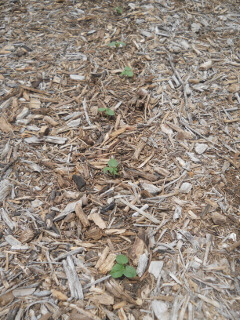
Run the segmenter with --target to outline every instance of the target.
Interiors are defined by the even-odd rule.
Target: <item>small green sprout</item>
[[[128,261],[128,260],[127,256],[123,255],[118,255],[116,258],[116,263],[111,270],[110,273],[113,278],[119,278],[123,276],[123,275],[127,277],[128,278],[132,278],[136,276],[136,271],[134,267],[127,265]]]
[[[101,112],[105,112],[105,115],[110,116],[114,116],[115,114],[114,110],[111,109],[106,107],[107,108],[103,107],[105,108],[98,108],[98,111]]]
[[[119,164],[117,160],[113,158],[109,160],[108,163],[108,167],[107,165],[104,169],[103,167],[103,172],[106,173],[108,172],[113,175],[118,175],[118,168],[117,168]]]
[[[121,15],[123,12],[123,8],[121,7],[115,7],[115,10],[118,15]]]
[[[107,45],[110,47],[117,48],[121,48],[125,46],[126,44],[124,42],[118,41],[115,41],[111,42]]]
[[[121,76],[129,77],[133,77],[134,73],[133,75],[133,72],[131,68],[126,66],[123,71],[122,70]]]

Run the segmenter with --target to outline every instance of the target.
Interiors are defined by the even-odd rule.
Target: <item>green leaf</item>
[[[110,167],[109,166],[109,171],[113,176],[114,172],[114,168]]]
[[[122,264],[123,265],[128,263],[128,259],[126,255],[118,255],[116,258],[116,260],[118,264]]]
[[[131,68],[129,67],[125,67],[122,73],[121,74],[122,76],[133,77],[133,72]]]
[[[114,116],[115,114],[115,112],[109,108],[106,108],[106,114],[110,116]]]
[[[106,111],[106,108],[98,108],[99,113],[100,112],[102,112]]]
[[[123,265],[119,264],[115,264],[111,270],[110,273],[113,278],[120,278],[124,273],[125,269]]]
[[[123,12],[123,8],[121,7],[116,7],[115,9],[118,14],[121,15]]]
[[[110,47],[116,47],[116,42],[114,41],[112,42],[111,42],[107,45]]]
[[[118,169],[116,168],[112,168],[112,174],[114,175],[118,175]]]
[[[108,173],[106,172],[110,171],[111,168],[107,167],[104,167],[103,170],[104,173]]]
[[[136,276],[137,274],[135,268],[131,266],[126,266],[123,274],[128,278],[132,278]]]
[[[119,48],[120,47],[124,47],[126,44],[124,42],[118,41],[115,41],[111,42],[107,45],[110,47]]]
[[[122,47],[124,47],[126,44],[124,42],[118,41],[117,43],[116,41],[116,46],[117,48]]]
[[[108,161],[108,166],[113,168],[117,168],[118,164],[119,164],[117,160],[113,158]]]

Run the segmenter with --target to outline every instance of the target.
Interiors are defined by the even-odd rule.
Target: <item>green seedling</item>
[[[115,41],[111,42],[107,45],[110,47],[117,48],[121,48],[125,46],[126,44],[124,42],[118,41]]]
[[[125,67],[121,74],[121,76],[129,77],[133,77],[134,74],[133,73],[132,69],[129,67]]]
[[[115,7],[115,10],[118,15],[121,15],[123,12],[123,8],[121,7]]]
[[[106,114],[104,115],[110,116],[114,116],[115,114],[115,113],[112,109],[105,107],[107,108],[103,107],[105,108],[99,108],[98,110],[99,112],[103,112]]]
[[[114,175],[118,175],[118,168],[117,168],[119,164],[117,160],[113,158],[109,160],[108,163],[108,167],[107,165],[104,169],[103,167],[103,172],[105,173],[109,172],[110,174],[116,176]]]
[[[136,276],[136,271],[134,267],[127,265],[128,263],[128,259],[126,255],[118,255],[116,258],[116,263],[111,270],[110,273],[113,278],[119,278],[123,276],[123,275],[127,277],[128,278],[132,278]]]

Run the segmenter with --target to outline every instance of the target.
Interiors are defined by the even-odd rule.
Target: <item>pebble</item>
[[[185,182],[181,185],[180,190],[181,193],[186,193],[186,194],[190,192],[192,188],[192,184],[187,182]]]
[[[201,154],[202,154],[207,150],[208,146],[205,144],[197,143],[195,147],[195,149],[196,153],[200,155]]]

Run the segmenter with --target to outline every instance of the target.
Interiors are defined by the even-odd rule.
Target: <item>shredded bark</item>
[[[135,1],[23,0],[0,0],[0,242],[0,319],[54,319],[58,320],[89,319],[131,320],[240,319],[239,253],[240,195],[239,105],[240,101],[240,14],[238,1],[168,0]],[[137,271],[137,277],[114,279],[109,275],[118,254],[125,254]]]

